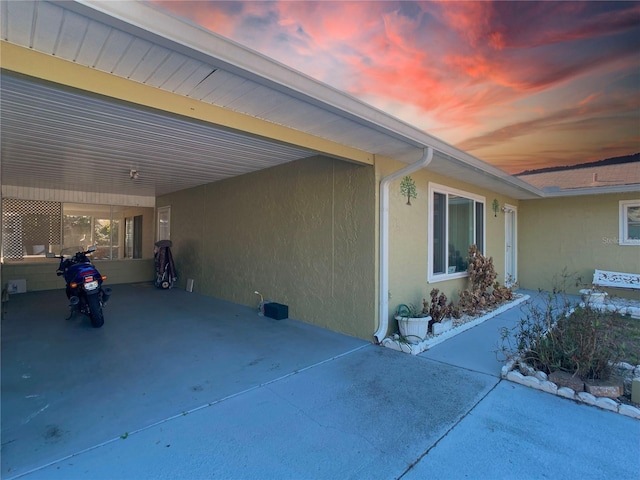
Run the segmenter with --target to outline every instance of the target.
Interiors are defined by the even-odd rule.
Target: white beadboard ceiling
[[[208,125],[83,94],[32,81],[24,77],[3,74],[0,113],[2,124],[2,180],[4,184],[32,187],[48,187],[66,190],[148,196],[160,195],[310,156],[313,152],[215,128]],[[140,173],[137,181],[130,178],[131,169]]]
[[[5,41],[170,92],[301,131],[367,152],[408,162],[417,160],[425,144],[434,146],[437,154],[428,169],[518,198],[536,197],[535,189],[429,135],[314,80],[192,24],[179,20],[145,2],[87,2],[0,1],[1,35]],[[82,92],[3,71],[0,98],[2,184],[27,187],[67,189],[127,195],[157,196],[323,153],[269,140]],[[134,168],[140,177],[133,181],[128,174]]]

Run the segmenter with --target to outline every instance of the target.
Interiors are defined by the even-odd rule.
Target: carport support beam
[[[422,158],[416,162],[405,167],[383,178],[380,183],[380,238],[379,303],[379,325],[378,329],[374,334],[374,339],[376,343],[380,343],[385,337],[387,333],[389,320],[388,316],[389,284],[389,188],[392,181],[416,171],[426,166],[432,161],[433,155],[433,148],[429,146],[424,149]]]

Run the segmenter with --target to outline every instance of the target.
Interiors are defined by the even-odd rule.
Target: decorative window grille
[[[50,249],[51,245],[61,245],[62,204],[58,202],[6,199],[2,199],[3,228],[3,255],[5,259],[21,260],[27,255],[43,255]]]

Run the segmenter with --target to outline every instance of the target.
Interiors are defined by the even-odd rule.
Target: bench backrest
[[[593,280],[593,284],[597,286],[623,288],[636,289],[640,289],[640,274],[617,272],[599,270],[595,270]]]

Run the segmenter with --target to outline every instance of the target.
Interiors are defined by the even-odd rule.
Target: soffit
[[[0,99],[0,118],[2,126],[2,182],[7,185],[147,196],[161,195],[311,156],[315,152],[216,128],[210,125],[160,113],[54,86],[11,75],[2,75],[2,95]],[[130,178],[131,169],[140,172],[137,181]]]
[[[367,152],[406,162],[417,161],[425,144],[433,145],[437,151],[430,169],[517,198],[531,198],[535,195],[528,186],[427,134],[405,124],[306,77],[201,29],[171,18],[168,25],[179,24],[194,43],[213,46],[207,51],[168,38],[99,10],[100,4],[115,8],[129,8],[141,17],[156,11],[138,2],[86,2],[89,6],[74,2],[1,2],[2,38],[9,42],[152,87],[290,128]],[[4,76],[2,85],[3,165],[3,183],[39,186],[59,182],[59,188],[70,180],[69,172],[76,172],[73,183],[78,190],[92,186],[114,193],[131,193],[132,186],[139,194],[158,195],[238,175],[324,152],[282,144],[148,110],[24,79]],[[226,48],[263,66],[259,74],[230,64],[224,57]],[[139,183],[133,186],[127,174],[132,167],[140,171]],[[297,84],[311,90],[310,85],[323,93],[318,99]],[[339,108],[345,102],[352,107],[349,111]]]

